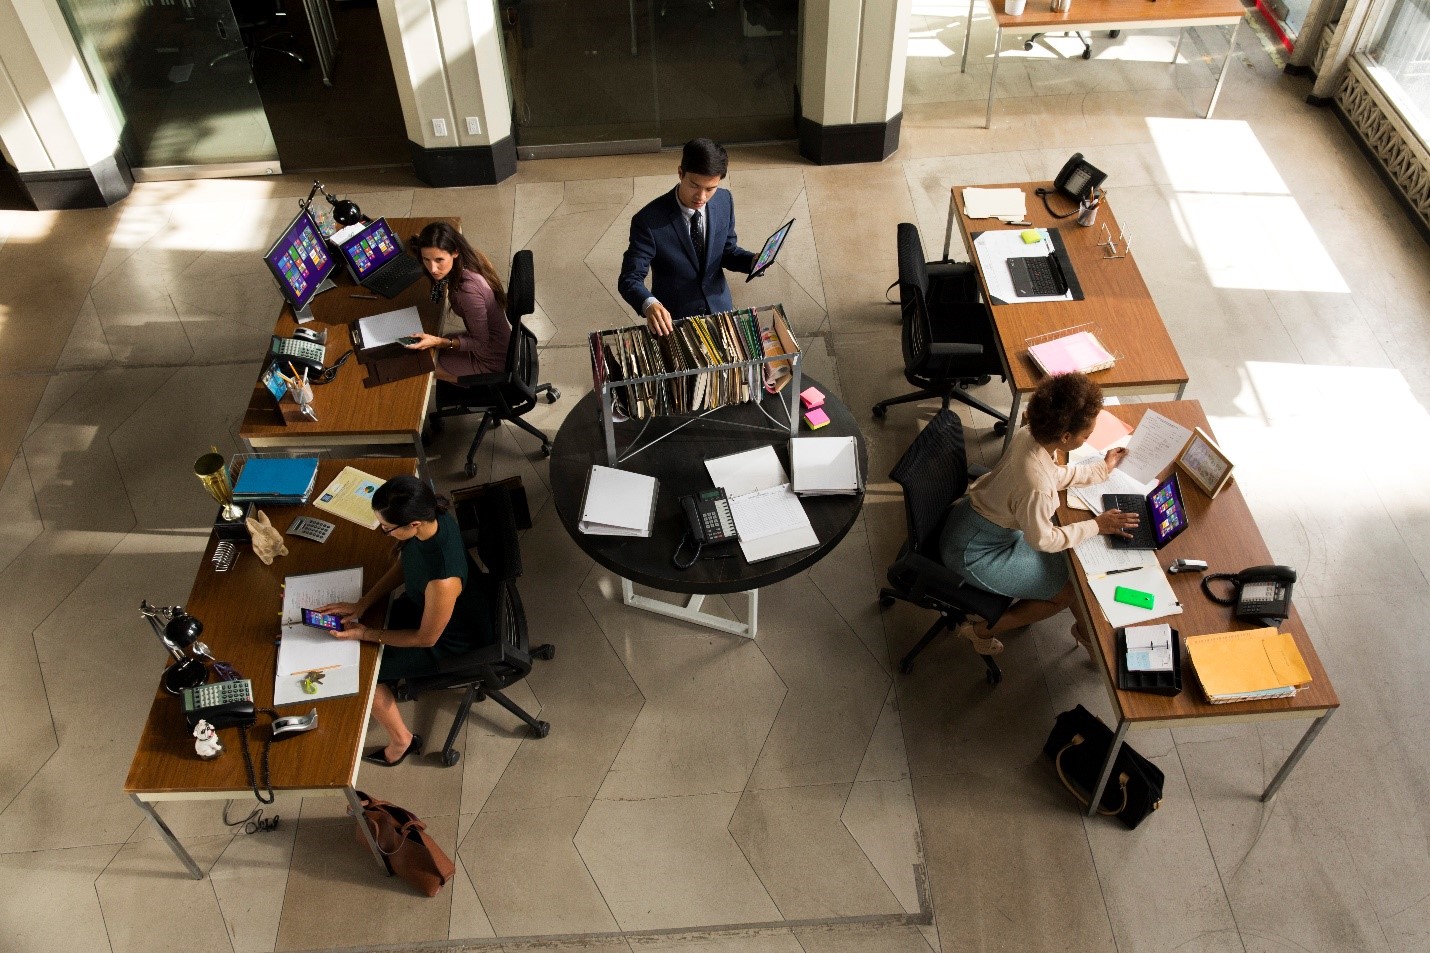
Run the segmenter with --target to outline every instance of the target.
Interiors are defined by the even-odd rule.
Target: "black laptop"
[[[340,253],[354,281],[386,298],[393,298],[415,282],[424,272],[418,259],[406,252],[385,219],[378,218],[339,244]]]
[[[1156,485],[1145,497],[1134,494],[1105,494],[1102,498],[1103,508],[1138,514],[1139,524],[1131,537],[1114,534],[1108,537],[1110,547],[1120,549],[1159,550],[1187,528],[1189,523],[1175,472]]]

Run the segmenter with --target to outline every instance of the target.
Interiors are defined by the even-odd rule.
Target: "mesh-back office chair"
[[[555,649],[550,643],[530,648],[525,614],[515,582],[522,572],[518,535],[517,514],[528,512],[522,488],[510,488],[505,481],[473,489],[466,499],[459,499],[455,508],[465,543],[476,548],[488,572],[475,574],[468,584],[485,585],[490,595],[497,641],[451,660],[442,673],[407,680],[402,697],[415,698],[424,693],[438,690],[461,689],[465,691],[441,752],[442,762],[449,767],[458,763],[461,753],[454,748],[474,704],[489,697],[528,725],[538,739],[548,736],[550,724],[531,715],[505,695],[502,690],[526,677],[532,669],[534,659],[553,659]]]
[[[1005,433],[1008,416],[966,392],[968,385],[986,383],[993,375],[1004,376],[990,310],[983,300],[972,264],[949,261],[926,263],[919,232],[912,223],[900,223],[897,228],[898,281],[902,318],[902,339],[905,379],[920,390],[878,402],[872,409],[873,416],[883,418],[889,406],[938,397],[947,411],[951,399],[959,401],[994,418],[996,433]]]
[[[440,432],[442,418],[483,412],[483,417],[466,455],[464,471],[469,478],[475,476],[477,450],[486,433],[502,421],[509,421],[541,440],[541,451],[544,457],[551,454],[551,440],[541,431],[520,418],[536,406],[537,395],[544,393],[548,404],[560,398],[560,391],[549,383],[538,383],[539,369],[538,343],[535,334],[522,324],[522,318],[534,311],[534,255],[525,248],[513,256],[507,291],[506,315],[512,327],[503,372],[465,376],[454,383],[438,381],[434,409],[428,416],[433,432]]]
[[[889,607],[898,599],[939,612],[939,618],[900,662],[900,672],[909,673],[917,656],[944,630],[955,628],[973,614],[993,625],[1015,600],[976,587],[941,563],[940,541],[945,520],[953,504],[965,494],[969,480],[962,426],[956,414],[946,408],[936,414],[903,455],[889,476],[903,487],[908,537],[896,560],[886,574],[891,586],[880,589],[880,606]],[[990,685],[1001,681],[1001,670],[992,656],[982,656]]]
[[[1090,41],[1090,33],[1086,35],[1080,31],[1069,31],[1063,36],[1075,36],[1083,45],[1083,51],[1080,57],[1086,60],[1090,60],[1092,55],[1092,49]],[[1031,51],[1036,40],[1049,34],[1035,32],[1024,41],[1024,51]],[[1109,38],[1115,38],[1120,34],[1120,30],[1113,30],[1108,33]]]
[[[242,42],[242,49],[231,50],[215,57],[208,64],[211,68],[230,57],[243,54],[247,59],[252,74],[260,53],[266,51],[287,56],[306,70],[310,64],[302,55],[283,44],[293,42],[295,38],[291,30],[286,28],[288,17],[281,0],[233,0],[232,7]],[[221,36],[224,21],[219,21]]]

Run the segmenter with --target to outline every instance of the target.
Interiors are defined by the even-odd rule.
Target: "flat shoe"
[[[414,734],[412,740],[407,748],[397,760],[393,761],[387,760],[384,747],[372,748],[361,757],[364,762],[370,763],[386,767],[395,767],[399,765],[411,754],[421,755],[423,740],[420,735]]]
[[[1079,624],[1075,622],[1071,627],[1070,632],[1076,643],[1087,648],[1091,648],[1090,640],[1084,635]]]
[[[958,636],[971,642],[976,652],[981,655],[990,656],[996,655],[1002,652],[1004,647],[1000,640],[994,637],[979,638],[974,634],[976,630],[972,623],[964,622],[957,627],[956,632]]]

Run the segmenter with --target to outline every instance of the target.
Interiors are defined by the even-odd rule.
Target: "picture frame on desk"
[[[1211,498],[1215,498],[1231,480],[1234,465],[1209,436],[1198,426],[1175,461],[1177,467],[1195,484]]]

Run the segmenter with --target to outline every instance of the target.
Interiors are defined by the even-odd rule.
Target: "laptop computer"
[[[766,241],[756,258],[746,279],[747,283],[759,276],[772,266],[795,220],[791,219],[774,232]]]
[[[403,249],[403,245],[384,218],[378,218],[339,244],[340,254],[355,282],[389,299],[394,297],[415,282],[424,273],[420,261]]]
[[[1131,537],[1114,534],[1108,537],[1110,547],[1119,549],[1159,550],[1187,528],[1189,523],[1175,472],[1156,485],[1145,497],[1133,494],[1105,494],[1102,498],[1104,508],[1136,513],[1139,517],[1139,524]]]

